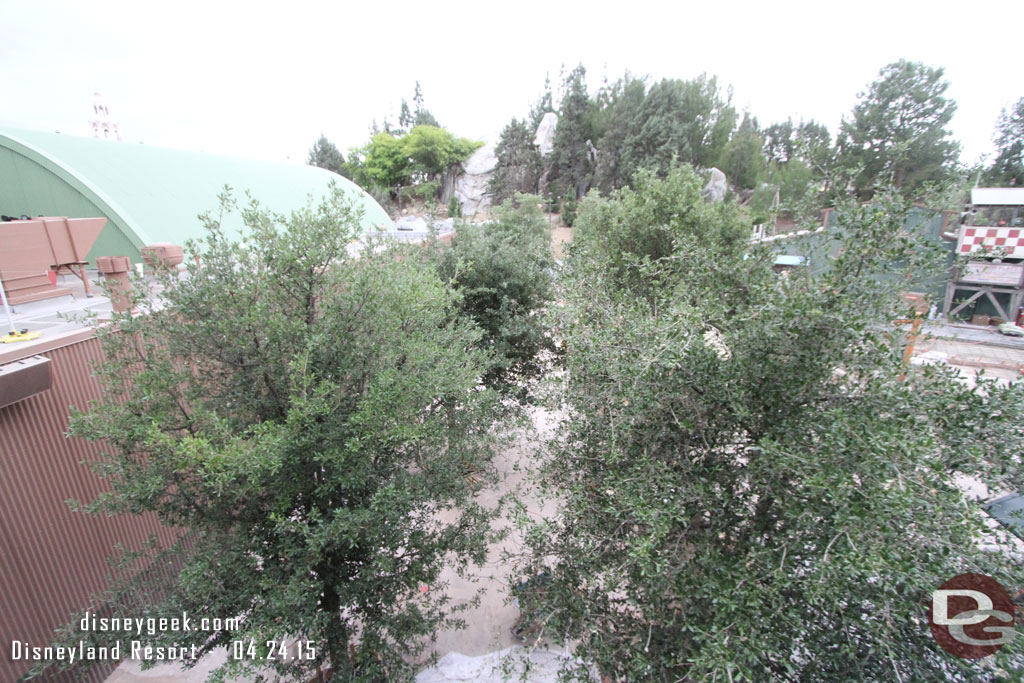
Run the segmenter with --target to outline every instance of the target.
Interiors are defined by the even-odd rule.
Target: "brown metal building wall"
[[[92,376],[91,364],[102,357],[98,339],[92,338],[43,353],[51,360],[53,376],[52,389],[0,409],[0,649],[0,681],[15,681],[29,669],[32,662],[12,661],[11,642],[17,640],[41,647],[50,643],[54,630],[65,623],[74,611],[92,607],[90,596],[104,587],[109,571],[107,560],[117,543],[136,548],[153,533],[169,543],[174,533],[158,524],[153,515],[104,517],[71,511],[65,501],[72,498],[87,503],[109,488],[83,461],[96,458],[98,445],[66,436],[70,405],[83,410],[100,394],[100,386]],[[117,663],[97,668],[88,681],[102,681]]]

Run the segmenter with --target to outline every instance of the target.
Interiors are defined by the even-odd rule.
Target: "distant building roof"
[[[217,195],[229,184],[240,203],[244,204],[246,190],[265,207],[282,214],[305,206],[311,197],[315,204],[325,195],[332,179],[365,209],[363,229],[392,228],[392,220],[372,197],[349,180],[317,167],[234,158],[125,142],[116,142],[34,131],[0,128],[0,213],[13,216],[28,215],[106,216],[109,222],[90,253],[90,261],[101,255],[128,255],[139,261],[139,247],[156,242],[184,243],[205,234],[197,215],[218,209]],[[241,218],[233,215],[225,227],[235,229],[241,228]]]
[[[971,191],[971,204],[983,206],[1024,206],[1024,188],[973,188]]]

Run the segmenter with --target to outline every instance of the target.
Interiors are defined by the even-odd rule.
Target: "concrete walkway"
[[[1024,337],[1013,337],[999,333],[994,326],[983,326],[941,321],[928,321],[921,327],[924,333],[933,337],[956,341],[978,343],[993,346],[1017,349],[1024,349]]]
[[[913,362],[940,362],[958,368],[964,376],[972,377],[981,371],[986,376],[1009,382],[1024,379],[1024,338],[1009,337],[977,326],[928,325],[915,345]]]

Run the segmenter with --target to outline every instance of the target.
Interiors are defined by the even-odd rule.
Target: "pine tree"
[[[764,139],[759,133],[756,119],[748,114],[744,116],[743,121],[723,151],[720,166],[735,187],[742,189],[754,189],[763,178],[767,169],[764,153]]]
[[[636,169],[628,164],[626,158],[626,140],[633,131],[645,98],[645,83],[627,73],[624,77],[601,90],[596,97],[597,109],[593,118],[595,133],[599,138],[599,150],[595,173],[595,184],[601,191],[606,193],[629,184]]]
[[[555,134],[552,164],[552,177],[558,180],[563,187],[570,189],[577,198],[583,196],[590,187],[593,173],[593,162],[588,144],[592,142],[588,121],[588,113],[591,107],[585,81],[586,69],[580,64],[565,78],[558,123]]]
[[[997,147],[997,155],[986,175],[991,184],[1024,186],[1024,96],[1009,109],[1004,109],[997,122],[995,140]]]
[[[959,144],[952,140],[947,128],[956,110],[956,102],[944,96],[949,84],[943,79],[944,69],[930,67],[920,63],[902,60],[885,66],[855,107],[850,118],[843,120],[838,144],[842,166],[857,173],[855,181],[856,189],[861,196],[870,196],[878,184],[889,183],[911,195],[926,182],[942,180],[947,177],[959,154]]]
[[[343,155],[337,147],[321,134],[310,150],[307,161],[307,165],[316,166],[328,170],[345,177],[351,177]]]
[[[402,99],[399,117],[399,124],[403,131],[404,132],[408,132],[415,124],[415,118],[410,110],[409,106],[405,99]]]
[[[537,184],[540,176],[542,160],[538,149],[534,142],[534,134],[527,122],[514,119],[503,129],[495,150],[497,161],[489,186],[493,203],[497,205],[512,197],[517,193],[533,193],[537,191]]]
[[[414,111],[413,122],[414,126],[424,125],[437,127],[441,127],[436,118],[424,106],[424,100],[420,84],[417,80],[415,86],[414,103],[415,107]]]
[[[533,130],[535,131],[546,113],[555,111],[553,103],[553,96],[550,81],[550,76],[546,74],[543,93],[540,98],[531,108],[530,114],[528,119]]]
[[[709,168],[718,162],[736,124],[736,113],[728,99],[723,99],[715,78],[703,75],[691,81],[665,79],[651,86],[624,142],[623,163],[630,169],[653,168],[663,175],[667,173],[674,159],[698,167]]]

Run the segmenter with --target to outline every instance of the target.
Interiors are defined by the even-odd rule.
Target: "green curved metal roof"
[[[283,214],[319,201],[326,195],[332,179],[364,208],[363,229],[391,229],[393,225],[387,214],[372,197],[349,180],[321,168],[235,158],[126,142],[117,142],[27,130],[0,128],[0,213],[10,215],[72,215],[93,209],[110,220],[90,254],[90,260],[100,255],[122,255],[127,249],[136,253],[139,247],[156,242],[183,244],[204,234],[198,215],[218,209],[218,196],[226,185],[231,187],[235,198],[244,204],[246,191],[268,209]],[[237,230],[242,227],[240,216],[234,215],[225,220],[225,228]]]

